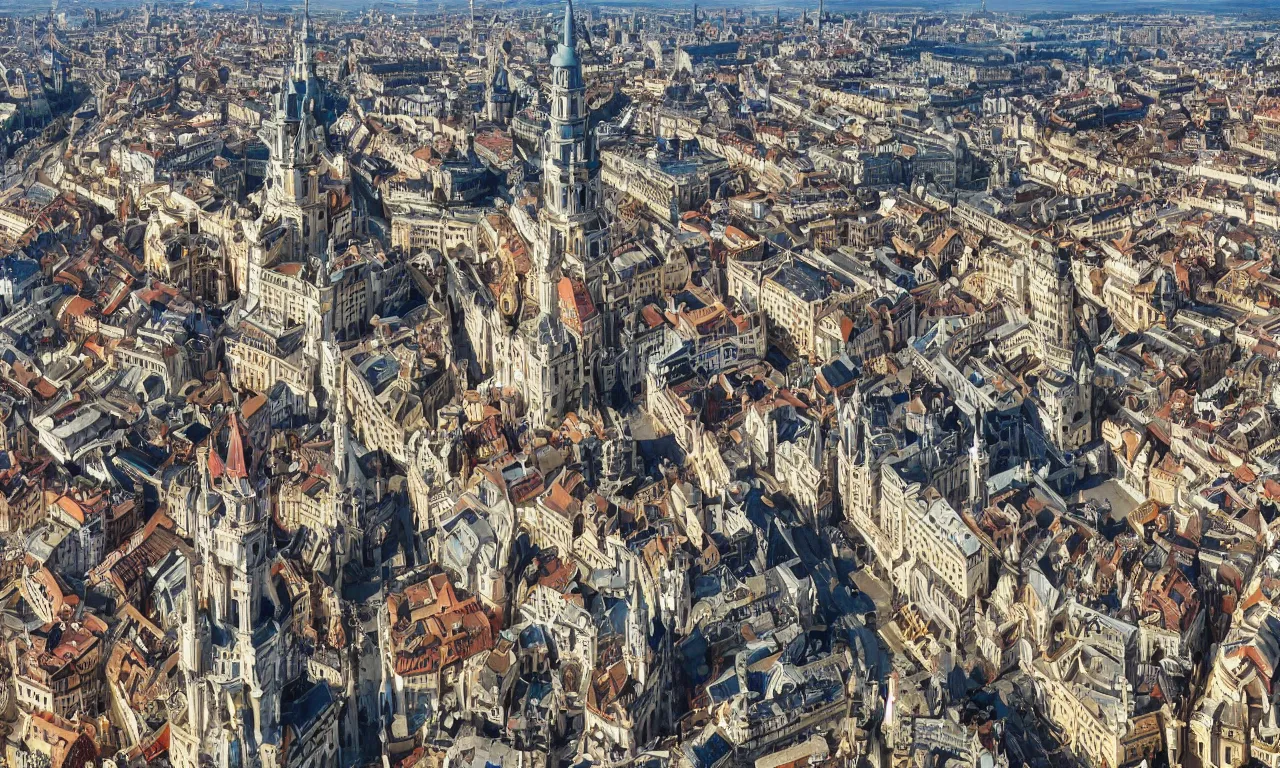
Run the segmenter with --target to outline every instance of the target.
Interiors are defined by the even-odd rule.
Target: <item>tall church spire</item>
[[[550,131],[545,135],[546,143],[543,150],[544,168],[544,189],[552,210],[559,214],[571,216],[595,206],[595,190],[586,190],[582,184],[587,180],[578,176],[578,169],[594,168],[595,156],[588,132],[585,92],[580,61],[577,54],[572,1],[566,2],[561,42],[552,58],[551,107],[549,111]]]
[[[311,28],[309,12],[309,0],[304,0],[300,32],[295,43],[295,57],[293,79],[309,81],[314,77],[314,67],[312,57],[312,50],[314,39]]]
[[[603,257],[607,233],[599,215],[600,186],[599,161],[589,125],[589,113],[581,63],[577,53],[572,1],[566,3],[561,38],[551,59],[547,131],[542,135],[542,205],[538,213],[539,235],[534,251],[537,268],[539,317],[522,327],[524,377],[532,422],[541,425],[553,423],[583,397],[583,382],[591,382],[590,363],[580,355],[584,349],[559,318],[560,279],[580,280],[597,306],[603,297]]]
[[[572,1],[568,0],[566,4],[565,14],[562,31],[562,38],[556,52],[553,56],[551,62],[552,67],[561,68],[579,68],[579,62],[576,50],[576,35],[574,22]]]
[[[549,126],[543,137],[541,151],[543,174],[543,206],[541,216],[547,258],[557,263],[564,262],[566,275],[583,281],[597,306],[602,299],[604,242],[605,233],[598,211],[600,200],[599,160],[590,127],[589,110],[581,60],[576,49],[577,39],[572,1],[566,2],[561,39],[551,59],[548,118]]]
[[[267,185],[265,214],[270,218],[279,215],[293,232],[291,257],[295,262],[321,256],[328,251],[329,220],[326,214],[327,199],[318,180],[324,174],[321,166],[325,135],[323,119],[324,94],[316,72],[309,15],[309,0],[304,0],[301,26],[294,35],[294,61],[285,70],[280,89],[277,93],[274,114],[263,123],[262,138],[270,149],[269,177],[273,183]]]
[[[973,441],[969,451],[969,481],[968,504],[970,513],[977,513],[987,504],[986,491],[986,482],[989,469],[989,456],[986,449],[984,432],[985,418],[984,412],[979,408],[974,417],[974,430]]]
[[[574,49],[576,45],[574,24],[572,0],[567,0],[566,5],[565,16],[563,28],[563,38],[562,45],[570,49]]]

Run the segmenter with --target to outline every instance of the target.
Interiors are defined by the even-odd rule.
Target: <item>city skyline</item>
[[[1268,3],[1027,5],[991,0],[918,9],[820,0],[808,5],[509,3],[420,4],[82,3],[0,8],[0,766],[22,768],[1276,768],[1280,763],[1280,442],[1280,25]]]

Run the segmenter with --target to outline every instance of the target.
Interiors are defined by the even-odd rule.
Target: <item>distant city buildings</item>
[[[1267,13],[1014,13],[826,8],[392,6],[353,10],[155,4],[101,9],[55,3],[45,12],[0,7],[0,765],[28,768],[566,768],[1008,767],[1219,768],[1280,764],[1273,676],[1280,639],[1275,518],[1280,498],[1280,280],[1280,46]]]

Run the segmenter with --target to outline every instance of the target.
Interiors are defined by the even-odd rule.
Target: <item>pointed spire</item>
[[[576,51],[576,40],[572,1],[568,0],[566,4],[565,15],[561,41],[551,61],[552,67],[571,68],[580,66]]]
[[[225,466],[218,452],[216,445],[211,442],[208,460],[208,468],[211,479],[218,480],[225,474]]]
[[[230,431],[226,470],[227,477],[237,479],[248,477],[243,443],[238,422],[233,412],[230,417],[229,427]]]
[[[562,44],[571,50],[576,48],[575,32],[573,12],[572,0],[567,0],[566,4]]]
[[[297,66],[302,67],[309,67],[311,63],[311,44],[315,41],[312,33],[309,9],[309,0],[304,0],[300,34],[295,43],[296,55],[298,59]]]

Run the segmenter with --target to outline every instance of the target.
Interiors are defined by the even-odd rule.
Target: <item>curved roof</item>
[[[562,32],[562,40],[551,60],[551,66],[564,68],[581,66],[576,50],[576,45],[572,1],[566,2],[565,15]]]

